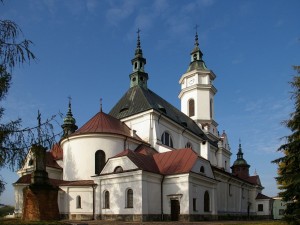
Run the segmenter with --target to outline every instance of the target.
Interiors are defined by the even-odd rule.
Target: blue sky
[[[230,0],[226,1],[216,0],[181,1],[169,0],[130,0],[126,1],[106,0],[9,0],[0,5],[0,19],[12,19],[22,28],[25,37],[35,42],[32,48],[37,58],[35,62],[15,68],[13,72],[13,83],[8,95],[3,103],[6,110],[6,116],[2,122],[21,117],[25,127],[36,125],[37,110],[40,110],[44,119],[59,112],[66,113],[68,104],[68,96],[72,96],[72,109],[79,128],[99,111],[99,99],[103,98],[103,110],[108,113],[111,108],[129,88],[129,75],[131,71],[131,63],[136,45],[136,30],[141,29],[141,43],[144,55],[147,60],[146,69],[149,75],[148,87],[180,109],[178,96],[180,89],[178,81],[189,65],[190,53],[193,47],[195,31],[194,26],[198,25],[199,42],[207,67],[217,75],[214,85],[218,90],[215,100],[215,118],[219,125],[219,131],[225,130],[228,135],[232,153],[231,163],[235,161],[239,140],[241,139],[244,157],[251,166],[250,173],[257,171],[265,188],[263,193],[269,196],[275,196],[278,192],[275,180],[277,166],[269,162],[281,156],[276,150],[281,144],[280,137],[290,133],[280,122],[288,118],[293,109],[293,103],[290,99],[290,87],[288,83],[296,73],[292,70],[292,65],[300,65],[300,16],[299,12],[300,0]],[[17,180],[16,174],[2,168],[1,174],[7,184],[5,193],[0,197],[0,203],[13,204],[12,183]]]

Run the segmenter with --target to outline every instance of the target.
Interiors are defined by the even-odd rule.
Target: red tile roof
[[[95,185],[94,181],[92,180],[86,180],[68,181],[56,179],[53,179],[49,178],[49,183],[54,186],[89,186]],[[31,184],[31,174],[27,174],[19,178],[15,183],[16,184],[24,184],[28,185]]]
[[[118,154],[113,158],[119,157],[126,156],[140,169],[151,172],[166,175],[185,173],[190,172],[198,157],[196,153],[192,150],[188,148],[189,149],[181,149],[163,153],[158,153],[151,155],[146,155],[136,152],[130,150],[126,150]]]
[[[55,168],[58,169],[62,169],[57,163],[51,152],[50,150],[50,152],[46,152],[46,166],[49,167]]]
[[[70,136],[91,133],[108,133],[124,135],[124,136],[131,137],[131,131],[129,127],[124,123],[117,119],[101,111],[102,112],[99,112],[80,128]],[[136,138],[140,140],[139,136]]]
[[[255,176],[249,176],[249,177],[244,180],[246,180],[251,183],[253,183],[251,184],[261,185],[260,179],[258,175],[253,175]]]
[[[57,160],[63,159],[63,150],[59,144],[57,143],[53,145],[50,151],[54,159]]]

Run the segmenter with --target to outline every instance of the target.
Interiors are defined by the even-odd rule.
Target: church
[[[181,88],[179,95],[182,109],[178,109],[148,88],[149,76],[145,68],[146,63],[141,46],[139,32],[134,57],[131,61],[133,71],[129,76],[129,88],[108,113],[103,112],[102,108],[82,126],[78,129],[69,101],[69,108],[62,125],[63,135],[60,141],[47,151],[46,166],[50,184],[58,188],[57,200],[60,217],[65,219],[78,220],[96,219],[102,220],[142,221],[165,220],[194,221],[212,219],[221,219],[230,216],[242,217],[255,216],[267,217],[271,215],[271,199],[262,193],[263,187],[257,174],[249,175],[250,166],[244,158],[241,144],[236,148],[237,156],[233,157],[225,131],[219,133],[214,111],[214,100],[217,90],[213,83],[216,77],[213,71],[207,68],[200,50],[196,31],[193,49],[190,54],[190,64],[179,80]],[[22,167],[18,172],[19,178],[14,184],[16,215],[21,216],[23,205],[23,189],[31,183],[31,174],[34,170],[34,155],[30,150]]]

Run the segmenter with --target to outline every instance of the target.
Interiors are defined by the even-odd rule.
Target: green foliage
[[[10,206],[3,206],[5,207],[1,207],[0,210],[0,217],[3,217],[9,214],[12,214],[14,211],[14,207]]]
[[[276,177],[277,182],[281,191],[279,194],[283,199],[284,201],[288,202],[286,212],[285,220],[290,224],[300,224],[300,66],[296,66],[293,68],[297,71],[297,75],[295,75],[292,82],[290,82],[292,89],[292,94],[291,98],[294,102],[294,112],[290,116],[290,120],[284,121],[284,125],[291,130],[291,134],[285,137],[286,143],[280,146],[278,150],[283,152],[284,156],[273,161],[273,162],[278,164],[278,177]]]

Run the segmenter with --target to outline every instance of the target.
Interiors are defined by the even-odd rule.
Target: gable
[[[115,169],[119,166],[122,167],[123,171],[129,171],[134,170],[139,168],[126,156],[121,156],[123,157],[111,158],[108,160],[100,174],[102,175],[105,174],[109,174],[114,173]]]

